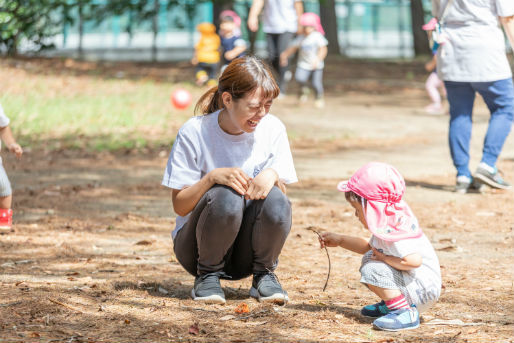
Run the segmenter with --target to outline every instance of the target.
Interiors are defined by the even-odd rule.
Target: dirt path
[[[189,300],[193,280],[174,259],[169,233],[174,222],[168,190],[159,186],[168,151],[96,155],[67,151],[47,153],[34,148],[20,163],[5,155],[4,161],[15,187],[16,224],[14,232],[0,236],[0,341],[68,342],[207,341],[252,342],[256,341],[447,342],[488,341],[511,342],[514,325],[513,307],[514,205],[512,192],[460,195],[450,192],[455,177],[446,142],[447,116],[424,116],[418,112],[425,100],[422,90],[414,89],[378,94],[351,92],[339,97],[329,96],[326,109],[321,111],[308,106],[298,107],[293,97],[274,104],[273,112],[285,122],[293,141],[295,164],[301,182],[290,187],[289,195],[293,203],[294,219],[293,228],[282,254],[278,274],[291,299],[286,307],[264,307],[248,297],[250,279],[223,283],[228,302],[226,306],[204,306]],[[343,198],[334,188],[336,183],[369,160],[381,160],[394,164],[405,176],[408,186],[406,197],[437,250],[442,267],[444,292],[439,303],[423,317],[425,322],[419,330],[394,334],[371,330],[370,321],[359,316],[361,306],[377,300],[358,283],[360,256],[342,250],[330,249],[333,269],[327,292],[321,291],[326,275],[326,256],[319,250],[316,237],[304,228],[312,226],[353,234],[364,234]],[[487,125],[487,113],[482,103],[477,103],[472,150],[472,169],[479,162],[482,139]],[[514,180],[514,135],[510,135],[499,164],[508,180]],[[428,325],[433,318],[461,321],[469,325]],[[246,315],[236,314],[235,307],[242,302],[248,304],[251,312]]]

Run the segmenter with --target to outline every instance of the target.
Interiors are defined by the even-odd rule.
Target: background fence
[[[409,0],[336,0],[336,12],[338,23],[338,34],[341,54],[352,57],[410,57],[414,55],[413,49]],[[129,12],[122,15],[109,17],[99,23],[92,20],[83,22],[82,38],[79,34],[78,19],[73,26],[67,25],[62,28],[62,33],[53,38],[56,49],[45,53],[52,55],[65,55],[72,56],[77,55],[80,39],[82,39],[83,58],[114,60],[150,60],[152,56],[153,33],[151,20],[135,23]],[[184,0],[168,9],[168,0],[160,0],[160,6],[157,18],[156,60],[183,60],[191,57],[193,47],[199,35],[194,30],[198,23],[206,21],[212,22],[213,6],[211,2],[197,2],[193,0]],[[236,0],[233,7],[245,23],[252,0]],[[264,33],[258,32],[256,44],[257,55],[265,55]],[[304,0],[305,11],[319,13],[319,2],[315,0]],[[242,28],[243,37],[249,39],[245,24]],[[427,0],[424,5],[428,12],[431,2]],[[78,10],[70,14],[78,18]],[[96,0],[100,3],[108,0]]]

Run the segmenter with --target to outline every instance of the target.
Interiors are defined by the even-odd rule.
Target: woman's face
[[[268,114],[273,101],[273,98],[263,98],[262,93],[262,89],[258,88],[256,91],[238,100],[234,100],[230,94],[225,91],[222,96],[225,108],[220,115],[220,127],[227,133],[235,135],[241,134],[244,132],[250,133],[254,131],[262,118]]]
[[[357,201],[350,201],[351,206],[355,209],[355,215],[366,229],[367,227],[368,229],[367,224],[365,217],[364,210],[361,204]]]

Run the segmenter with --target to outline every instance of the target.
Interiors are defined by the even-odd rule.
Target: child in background
[[[309,89],[307,83],[310,77],[316,95],[315,106],[322,109],[324,105],[323,71],[324,65],[324,60],[327,54],[327,48],[328,42],[324,36],[324,31],[321,25],[319,16],[314,13],[308,12],[301,15],[299,23],[302,26],[303,34],[298,36],[293,42],[280,56],[280,62],[282,66],[287,66],[289,62],[289,57],[298,50],[299,52],[295,78],[300,85],[300,101],[305,102],[308,98]]]
[[[236,58],[244,56],[246,48],[247,48],[245,40],[240,37],[240,28],[241,20],[234,11],[223,11],[220,16],[220,31],[219,31],[222,49],[222,63],[221,74],[227,65]]]
[[[201,37],[198,43],[195,47],[195,52],[191,62],[192,64],[197,66],[196,77],[196,84],[201,87],[207,83],[210,86],[216,85],[216,79],[218,66],[220,59],[220,54],[219,50],[220,46],[220,38],[216,33],[216,27],[211,23],[200,23],[197,27],[197,31],[200,32]]]
[[[12,191],[10,183],[4,168],[3,167],[1,157],[0,160],[0,231],[5,230],[10,230],[12,226],[12,211],[11,207],[12,203]],[[11,152],[15,154],[18,159],[23,155],[23,149],[16,142],[9,126],[10,120],[5,114],[1,105],[0,106],[0,138],[5,144],[9,150]]]
[[[437,49],[439,45],[434,41],[432,51],[433,56],[431,60],[425,64],[425,68],[430,74],[425,83],[425,87],[430,98],[432,103],[425,107],[425,113],[437,115],[443,114],[444,110],[442,105],[441,96],[438,89],[440,89],[443,95],[446,96],[446,90],[443,81],[439,79],[436,69],[437,62],[436,57]],[[429,38],[431,38],[431,32],[435,30],[437,25],[437,20],[433,17],[428,23],[422,26],[423,30],[427,31],[429,35]]]
[[[439,261],[431,244],[420,228],[416,218],[407,204],[402,198],[405,190],[405,180],[394,167],[383,163],[371,162],[362,167],[347,181],[339,183],[338,190],[344,192],[346,199],[355,210],[355,215],[359,220],[372,234],[370,239],[325,232],[320,234],[320,244],[322,248],[339,246],[354,252],[364,255],[360,269],[361,281],[382,300],[378,303],[362,307],[361,315],[377,318],[373,323],[374,327],[382,330],[393,331],[418,328],[419,324],[419,312],[427,311],[438,299],[441,292],[441,279]]]

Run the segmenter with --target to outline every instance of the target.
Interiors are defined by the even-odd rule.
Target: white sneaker
[[[315,107],[321,109],[325,107],[325,104],[324,99],[316,99],[314,103]]]

